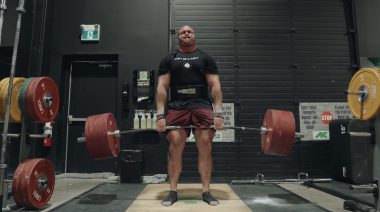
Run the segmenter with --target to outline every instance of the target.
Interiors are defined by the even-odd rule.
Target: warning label
[[[303,136],[300,140],[329,140],[329,123],[334,119],[349,119],[353,117],[349,108],[348,104],[345,102],[318,103],[317,103],[313,102],[314,103],[300,103],[299,108],[300,131]]]
[[[321,113],[320,118],[321,122],[324,124],[328,125],[331,121],[333,119],[333,115],[332,113],[328,111],[325,111]]]

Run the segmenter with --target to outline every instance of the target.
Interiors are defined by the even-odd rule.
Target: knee
[[[198,139],[196,142],[197,147],[202,150],[207,151],[211,150],[212,148],[212,141],[209,139]]]
[[[169,146],[169,150],[172,154],[173,153],[181,152],[183,148],[183,144],[178,142],[170,142]]]

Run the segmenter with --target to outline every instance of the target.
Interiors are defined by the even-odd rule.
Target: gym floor
[[[211,191],[215,197],[219,199],[220,203],[218,206],[209,206],[201,200],[201,185],[198,183],[183,183],[179,184],[178,191],[179,198],[178,202],[169,207],[160,206],[160,202],[167,194],[169,186],[167,183],[155,184],[134,184],[120,183],[118,177],[97,174],[95,177],[90,175],[72,176],[57,176],[54,192],[48,204],[40,211],[99,211],[103,212],[108,211],[125,211],[129,212],[154,211],[181,211],[188,212],[202,211],[235,212],[256,211],[307,211],[311,212],[324,211],[346,211],[343,206],[345,200],[354,200],[360,203],[370,206],[374,206],[374,199],[371,193],[360,190],[349,190],[349,184],[336,181],[321,183],[314,183],[310,185],[305,185],[299,182],[286,183],[242,184],[228,184],[216,183],[211,185]],[[22,208],[18,208],[11,202],[11,198],[9,204],[10,211],[27,211],[27,209]]]

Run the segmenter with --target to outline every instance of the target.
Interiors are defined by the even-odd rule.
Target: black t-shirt
[[[206,74],[219,74],[216,64],[215,60],[210,56],[206,53],[198,49],[193,52],[189,53],[183,53],[177,50],[173,53],[168,55],[162,59],[159,66],[158,75],[162,75],[167,73],[171,73],[171,79],[170,86],[207,86]],[[183,100],[169,101],[168,108],[171,109],[196,108],[212,108],[211,99],[193,98],[188,100],[184,101]]]

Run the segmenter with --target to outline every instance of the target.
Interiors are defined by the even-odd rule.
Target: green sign
[[[94,25],[81,25],[81,40],[84,41],[99,41],[100,39],[100,25],[96,24]]]
[[[313,131],[313,140],[329,140],[329,131]]]

